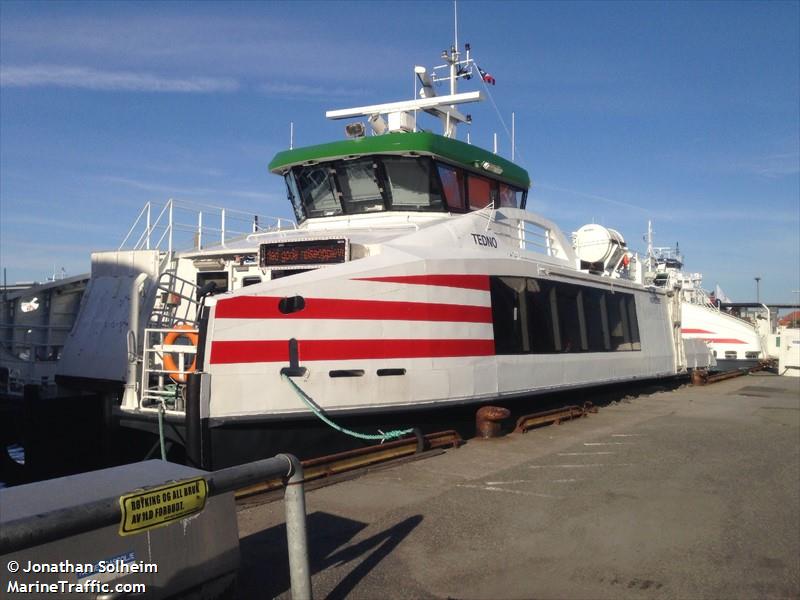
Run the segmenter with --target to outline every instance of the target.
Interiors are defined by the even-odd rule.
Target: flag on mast
[[[491,85],[495,85],[496,81],[494,77],[490,74],[482,69],[481,67],[476,65],[480,75],[483,81]]]

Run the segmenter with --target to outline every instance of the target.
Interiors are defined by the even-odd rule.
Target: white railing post
[[[225,244],[225,223],[226,209],[222,207],[221,212],[221,244],[224,248]]]
[[[146,241],[145,239],[146,249],[149,250],[150,248],[151,220],[151,204],[149,201],[146,205]]]
[[[173,200],[170,198],[168,201],[169,210],[168,213],[168,227],[169,231],[168,238],[168,254],[172,254],[173,238]]]

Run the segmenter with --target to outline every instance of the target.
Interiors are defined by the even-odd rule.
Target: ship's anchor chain
[[[281,373],[282,379],[289,383],[296,393],[300,398],[318,418],[334,429],[347,435],[360,439],[374,441],[378,440],[382,443],[393,439],[397,439],[413,433],[413,428],[398,430],[392,430],[384,432],[379,429],[377,434],[365,434],[353,431],[343,427],[335,423],[324,414],[321,409],[287,374]]]

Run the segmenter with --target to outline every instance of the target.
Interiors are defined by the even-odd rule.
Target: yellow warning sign
[[[208,491],[207,483],[204,478],[199,477],[124,495],[119,498],[122,515],[120,523],[119,534],[123,536],[141,532],[165,525],[171,522],[201,511],[204,507]]]

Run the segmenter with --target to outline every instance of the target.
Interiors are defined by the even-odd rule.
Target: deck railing
[[[148,202],[142,209],[120,245],[118,250],[160,250],[170,253],[174,250],[200,249],[218,245],[224,246],[231,241],[256,233],[296,227],[294,221],[282,217],[261,216],[242,211],[192,203],[173,199],[169,199],[163,204]]]

